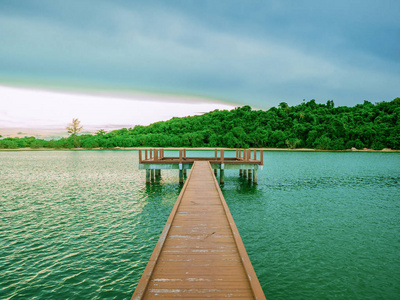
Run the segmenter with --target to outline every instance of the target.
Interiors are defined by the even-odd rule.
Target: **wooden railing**
[[[139,163],[162,163],[168,161],[168,163],[182,163],[190,161],[199,160],[205,160],[214,161],[214,163],[243,163],[258,164],[263,165],[263,151],[256,149],[231,149],[237,152],[235,157],[225,157],[225,149],[214,149],[215,153],[214,157],[191,157],[187,155],[186,149],[168,149],[171,150],[175,150],[179,151],[179,157],[165,157],[165,149],[161,148],[149,148],[147,149],[139,149]],[[260,153],[260,157],[257,161],[257,154],[258,150]],[[219,150],[219,156],[217,155]],[[143,155],[142,150],[144,153]]]

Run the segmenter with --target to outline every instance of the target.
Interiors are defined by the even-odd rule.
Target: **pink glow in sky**
[[[138,125],[147,125],[158,121],[167,120],[173,117],[181,117],[199,114],[217,109],[233,109],[233,105],[212,102],[199,98],[194,99],[188,97],[185,103],[185,96],[176,96],[175,101],[173,96],[152,95],[140,96],[135,96],[131,99],[127,99],[79,94],[70,94],[66,93],[23,89],[0,86],[0,132],[3,136],[12,135],[24,130],[33,133],[43,130],[49,130],[62,133],[69,122],[74,118],[78,118],[86,131],[93,131],[102,128],[109,130]]]

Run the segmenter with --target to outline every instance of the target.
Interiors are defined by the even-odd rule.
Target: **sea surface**
[[[145,172],[138,169],[138,151],[72,151],[16,152],[0,152],[0,299],[130,299],[157,241],[181,188],[176,170],[163,171],[161,179],[151,185],[145,185]],[[264,152],[264,169],[258,172],[258,185],[252,185],[238,175],[238,171],[227,170],[222,190],[264,291],[268,299],[399,299],[400,291],[400,153],[294,152]]]

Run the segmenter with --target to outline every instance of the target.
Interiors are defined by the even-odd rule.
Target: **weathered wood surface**
[[[245,249],[235,224],[214,175],[209,162],[194,162],[192,170],[178,198],[145,270],[131,299],[178,298],[228,298],[266,299]]]

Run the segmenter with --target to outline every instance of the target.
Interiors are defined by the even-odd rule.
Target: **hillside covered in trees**
[[[296,106],[289,106],[283,102],[267,111],[259,110],[253,110],[248,106],[241,107],[231,110],[217,110],[197,116],[177,118],[152,124],[148,126],[138,126],[107,132],[101,130],[94,134],[83,135],[55,140],[46,141],[32,137],[18,138],[4,138],[0,140],[0,148],[20,148],[24,147],[37,148],[45,147],[52,148],[73,148],[76,141],[81,148],[144,147],[224,147],[235,148],[262,147],[285,148],[307,148],[341,150],[355,147],[356,149],[369,148],[377,150],[385,148],[400,149],[400,97],[388,102],[381,102],[374,104],[367,101],[353,107],[335,107],[334,102],[330,100],[325,104],[318,104],[314,99]]]

